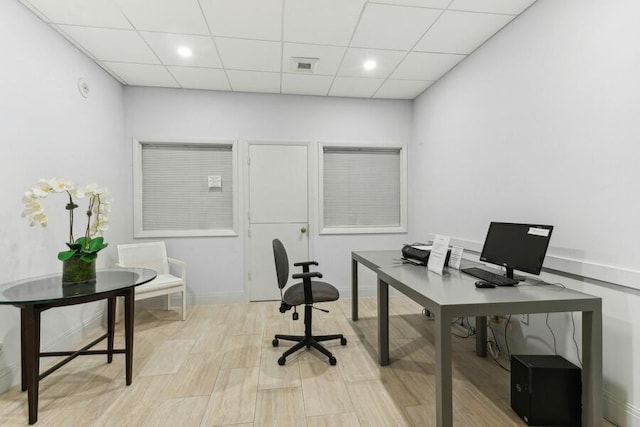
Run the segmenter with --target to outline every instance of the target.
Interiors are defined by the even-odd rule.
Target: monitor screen
[[[523,224],[513,223],[491,222],[480,257],[481,261],[506,267],[508,277],[513,278],[513,269],[537,275],[541,270],[554,226],[546,225]]]

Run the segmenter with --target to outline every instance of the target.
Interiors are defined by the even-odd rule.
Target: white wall
[[[498,34],[415,101],[411,181],[423,183],[412,192],[412,235],[417,237],[434,233],[448,234],[475,250],[480,248],[490,220],[545,223],[556,225],[549,250],[550,266],[632,287],[640,286],[640,260],[636,243],[640,232],[638,186],[640,179],[640,128],[637,121],[640,116],[640,28],[636,22],[640,7],[634,0],[569,0],[565,1],[539,0],[529,10]],[[563,276],[546,276],[551,280],[604,297],[604,359],[605,413],[621,425],[640,425],[640,379],[636,360],[640,360],[640,342],[638,338],[640,302],[638,290],[589,280],[576,280]],[[543,318],[536,318],[511,345],[518,349],[550,349],[551,337]],[[570,318],[562,316],[551,319],[564,356],[575,361]]]
[[[16,1],[2,1],[0,5],[0,38],[3,42],[3,65],[0,69],[0,167],[0,200],[0,283],[61,271],[61,263],[56,258],[59,251],[64,250],[68,235],[68,222],[64,208],[66,201],[61,195],[47,197],[45,208],[51,219],[46,229],[30,228],[27,221],[21,217],[23,193],[38,179],[63,176],[82,184],[93,182],[109,187],[114,196],[113,211],[110,216],[111,226],[105,237],[108,242],[123,240],[127,230],[124,225],[128,207],[123,196],[131,184],[118,172],[128,155],[123,146],[122,87],[57,33],[44,24]],[[78,340],[102,321],[101,303],[55,309],[43,313],[42,348],[60,347]],[[11,306],[0,306],[0,340],[5,348],[0,353],[0,393],[19,378],[19,310]],[[81,76],[89,83],[91,92],[87,99],[81,97],[76,82]],[[110,265],[113,261],[113,248],[107,248],[99,257],[99,266]]]
[[[411,101],[372,100],[221,92],[127,87],[124,98],[126,149],[130,150],[132,138],[220,139],[225,138],[243,141],[311,141],[313,151],[318,141],[378,142],[395,142],[409,144],[411,137]],[[244,299],[244,229],[238,237],[165,238],[171,256],[188,261],[189,297],[194,303]],[[317,226],[312,223],[310,253],[321,265],[325,279],[337,285],[344,296],[350,294],[350,251],[355,250],[397,247],[406,240],[406,234],[363,236],[318,236]],[[123,163],[125,174],[131,179],[131,154]],[[133,236],[132,219],[134,214],[129,211],[129,236]]]

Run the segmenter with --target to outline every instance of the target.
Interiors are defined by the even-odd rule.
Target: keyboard
[[[461,271],[467,274],[494,284],[498,286],[511,286],[520,282],[515,279],[510,279],[503,275],[490,272],[486,270],[480,268],[474,267],[462,268]]]

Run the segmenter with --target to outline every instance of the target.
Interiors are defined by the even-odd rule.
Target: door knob
[[[301,233],[306,233],[307,230],[306,227],[303,227],[300,229]]]

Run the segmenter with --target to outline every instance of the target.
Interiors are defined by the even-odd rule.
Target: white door
[[[248,217],[247,287],[252,301],[269,300],[280,300],[280,294],[276,277],[272,247],[272,239],[279,238],[286,248],[289,259],[291,274],[293,274],[292,262],[308,260],[308,184],[307,180],[308,156],[306,145],[249,144],[249,148]]]

